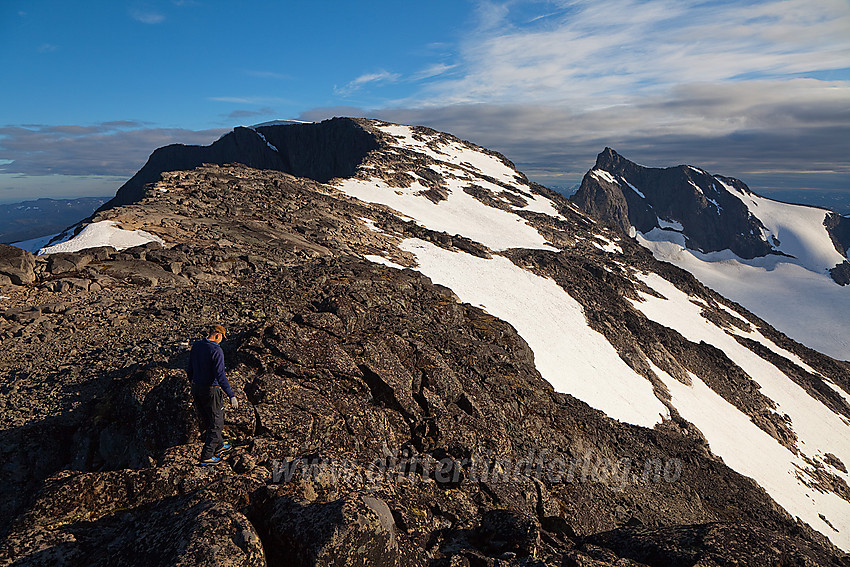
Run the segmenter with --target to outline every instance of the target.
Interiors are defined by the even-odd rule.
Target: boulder
[[[265,506],[265,530],[269,535],[271,546],[291,566],[353,566],[357,565],[392,566],[426,565],[426,561],[421,552],[402,545],[397,536],[397,530],[391,510],[385,501],[372,495],[353,493],[337,499],[326,501],[315,493],[308,481],[301,491],[308,498],[304,500],[283,494],[272,499]]]
[[[11,282],[16,285],[24,285],[33,283],[35,279],[34,266],[35,268],[35,259],[34,255],[27,251],[17,247],[4,244],[0,244],[0,274],[8,277]]]
[[[66,293],[80,291],[88,291],[91,283],[88,279],[78,278],[64,278],[62,279],[56,280],[47,284],[49,290],[60,293]]]
[[[844,262],[833,267],[829,272],[833,280],[840,285],[850,285],[850,262],[844,260]]]
[[[54,275],[58,275],[70,272],[74,272],[79,270],[88,264],[93,260],[93,256],[85,253],[58,253],[49,255],[47,268],[50,273]]]
[[[477,532],[480,547],[493,554],[511,553],[520,556],[534,556],[539,543],[540,529],[535,518],[514,510],[502,509],[494,509],[484,514]]]

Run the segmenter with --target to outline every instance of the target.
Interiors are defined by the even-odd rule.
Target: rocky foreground
[[[699,432],[676,415],[654,430],[620,423],[566,394],[556,393],[535,369],[533,352],[510,325],[458,299],[417,272],[374,265],[362,256],[381,252],[408,266],[412,260],[388,245],[412,236],[449,248],[487,256],[489,252],[472,241],[405,222],[382,207],[365,205],[306,178],[240,166],[207,166],[166,175],[137,202],[101,212],[97,218],[155,232],[166,241],[117,252],[104,248],[37,258],[4,247],[0,252],[5,311],[0,320],[1,483],[6,489],[0,503],[0,561],[15,565],[666,565],[849,565],[850,561],[822,535],[786,514],[755,482],[731,470],[712,454]],[[548,240],[574,244],[563,252],[514,251],[512,259],[562,281],[582,302],[594,327],[619,339],[626,354],[635,340],[670,359],[667,368],[697,368],[731,392],[751,386],[711,346],[688,344],[678,335],[640,318],[624,298],[636,296],[636,289],[597,248],[572,237],[590,222],[563,203],[564,225],[549,227]],[[226,413],[226,433],[237,447],[218,467],[197,466],[201,445],[184,368],[189,345],[211,321],[227,325],[226,363],[240,409]],[[755,394],[737,401],[759,426],[792,444],[793,435]],[[655,263],[648,251],[624,241],[624,257],[702,290],[685,272]],[[814,368],[842,381],[850,377],[846,366],[785,341],[782,346],[799,351]],[[799,381],[836,408],[842,399],[802,374]],[[822,483],[842,483],[824,472]]]

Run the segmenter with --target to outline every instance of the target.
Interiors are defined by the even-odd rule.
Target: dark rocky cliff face
[[[8,307],[0,317],[0,483],[7,489],[0,503],[0,559],[4,564],[505,566],[616,565],[850,565],[823,535],[789,516],[754,481],[735,472],[712,454],[700,432],[676,412],[652,430],[621,423],[567,394],[557,393],[538,373],[531,349],[511,325],[456,297],[415,270],[390,268],[365,261],[364,255],[384,254],[398,264],[413,265],[411,255],[396,248],[403,239],[418,238],[452,252],[485,258],[495,253],[468,238],[424,228],[383,206],[366,204],[305,176],[234,165],[166,173],[132,203],[102,211],[94,217],[157,233],[165,242],[118,251],[101,248],[37,258],[7,250],[0,256],[21,285],[3,287]],[[606,337],[634,371],[651,376],[646,357],[678,380],[695,373],[772,437],[792,445],[794,435],[753,380],[720,351],[648,320],[629,302],[639,296],[631,271],[656,272],[702,302],[707,319],[740,329],[753,327],[811,367],[812,374],[769,352],[794,381],[835,412],[850,418],[850,408],[822,376],[850,391],[850,367],[794,343],[743,310],[741,320],[724,309],[735,306],[627,238],[617,241],[623,252],[613,257],[598,247],[599,226],[555,194],[535,188],[551,197],[561,218],[521,211],[561,251],[510,249],[504,257],[536,274],[550,278],[579,302],[592,328]],[[226,412],[226,434],[237,447],[217,468],[197,466],[201,444],[184,370],[189,344],[211,320],[227,324],[226,363],[240,409]],[[399,152],[367,153],[363,162],[409,186],[406,172],[432,165],[419,155],[413,168]],[[325,169],[306,155],[295,160],[319,178],[340,173],[349,159]],[[818,477],[838,493],[850,495],[850,489],[821,469]],[[659,400],[670,399],[663,385],[657,382]]]
[[[830,213],[826,218],[824,223],[833,242],[837,250],[842,254],[847,256],[850,245],[850,216],[843,216],[836,213]],[[842,285],[850,285],[850,262],[845,261],[829,270],[833,280]]]
[[[583,210],[628,231],[631,226],[642,232],[647,232],[659,226],[658,219],[666,220],[677,219],[685,228],[684,233],[689,247],[704,252],[729,249],[739,256],[747,259],[772,253],[771,245],[761,238],[762,224],[752,216],[742,202],[726,191],[718,188],[715,180],[711,175],[687,166],[660,169],[640,166],[622,157],[609,147],[598,155],[594,170],[606,171],[613,177],[613,181],[591,172],[586,174],[579,189],[570,199]],[[746,185],[735,179],[723,178],[724,181],[748,193]]]
[[[335,118],[319,124],[303,124],[260,126],[255,129],[238,127],[209,146],[190,146],[175,144],[156,149],[142,169],[120,188],[114,198],[100,207],[99,211],[135,202],[143,198],[145,185],[158,181],[162,173],[169,171],[187,171],[206,163],[221,165],[232,163],[240,163],[253,168],[279,171],[323,182],[336,177],[349,177],[368,152],[377,147],[377,141],[354,120],[347,118]]]

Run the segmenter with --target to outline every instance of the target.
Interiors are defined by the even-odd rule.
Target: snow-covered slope
[[[672,263],[694,274],[702,283],[744,306],[792,338],[814,349],[841,360],[850,360],[850,288],[839,286],[827,275],[810,270],[787,257],[771,256],[747,260],[739,257],[728,251],[704,254],[687,248],[681,235],[665,230],[655,229],[645,234],[637,234],[638,241],[653,252],[656,258]]]
[[[657,258],[673,263],[693,273],[705,284],[746,307],[791,337],[813,348],[838,359],[850,360],[850,286],[839,286],[828,273],[848,258],[838,252],[824,225],[829,212],[823,209],[777,202],[734,187],[717,177],[717,183],[744,203],[750,213],[764,225],[761,236],[778,253],[750,259],[742,258],[729,251],[706,253],[690,249],[679,231],[668,228],[656,228],[638,237],[640,242],[652,251]]]
[[[682,290],[661,275],[631,266],[624,250],[628,242],[583,217],[586,232],[573,234],[572,244],[555,243],[547,226],[567,229],[566,216],[579,217],[571,205],[537,189],[500,157],[467,143],[428,130],[378,123],[375,127],[392,141],[379,152],[415,162],[402,181],[366,162],[353,178],[335,181],[335,188],[351,197],[391,208],[398,216],[426,228],[475,241],[488,252],[480,255],[415,238],[401,239],[396,248],[409,259],[408,265],[449,288],[461,299],[511,323],[534,351],[535,363],[542,376],[558,390],[571,394],[619,420],[650,427],[670,419],[672,409],[701,430],[712,450],[732,468],[755,479],[784,508],[830,538],[835,544],[850,550],[850,491],[831,490],[823,475],[845,488],[850,476],[842,463],[850,463],[850,416],[846,392],[797,354],[781,347],[747,322],[748,315],[711,298],[707,291]],[[579,286],[555,276],[551,266],[585,243],[602,256],[610,277],[623,277],[640,291],[629,300],[636,316],[667,327],[686,344],[715,346],[757,394],[763,409],[754,411],[717,384],[716,370],[703,375],[669,361],[653,345],[625,346],[590,323],[589,298],[575,295]],[[742,194],[749,207],[765,211],[766,238],[777,237],[788,251],[799,255],[798,269],[822,268],[836,257],[824,250],[821,233],[792,232],[798,219],[781,208]],[[799,376],[826,383],[838,393],[828,402],[796,383]],[[401,269],[396,253],[365,254],[367,259]],[[753,341],[770,354],[756,352],[739,340]],[[670,218],[663,233],[676,234],[677,223]],[[738,323],[718,321],[718,313]],[[376,229],[371,219],[363,219],[371,231]]]

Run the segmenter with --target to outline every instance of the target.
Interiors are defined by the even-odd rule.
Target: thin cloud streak
[[[401,75],[383,70],[378,72],[364,74],[351,81],[342,87],[339,88],[335,87],[334,91],[337,95],[346,96],[350,95],[361,89],[366,85],[375,83],[379,84],[392,83],[398,81],[401,77]]]

